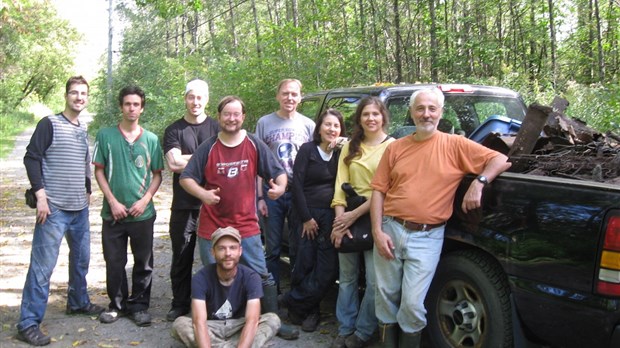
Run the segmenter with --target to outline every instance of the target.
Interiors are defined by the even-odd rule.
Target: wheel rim
[[[446,283],[439,296],[438,308],[437,313],[441,331],[445,339],[454,347],[478,347],[482,346],[486,318],[487,316],[482,302],[482,298],[477,290],[465,282],[458,280],[454,280]]]

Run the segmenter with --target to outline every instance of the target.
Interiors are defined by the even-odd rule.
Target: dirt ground
[[[68,248],[64,242],[52,277],[49,301],[42,329],[53,338],[50,347],[184,347],[170,335],[171,324],[165,320],[165,315],[169,309],[171,298],[170,280],[168,275],[171,252],[168,230],[169,208],[172,195],[170,174],[166,172],[163,183],[155,198],[157,213],[154,242],[155,262],[150,312],[153,317],[152,326],[144,328],[138,327],[126,317],[112,324],[102,324],[94,317],[64,315],[68,275]],[[25,206],[23,192],[29,186],[22,160],[33,128],[19,136],[13,153],[0,163],[0,268],[1,272],[0,291],[0,347],[23,347],[28,346],[15,338],[21,294],[28,267],[35,211]],[[105,291],[105,267],[101,244],[101,220],[99,216],[102,202],[102,195],[93,179],[93,192],[90,211],[91,231],[91,255],[90,270],[87,278],[92,302],[107,307],[108,301]],[[315,333],[302,332],[298,340],[286,341],[276,337],[267,347],[282,347],[316,348],[329,346],[337,334],[338,324],[334,314],[337,289],[335,285],[328,298],[323,302],[321,325]],[[130,275],[132,263],[130,254],[126,272]],[[288,287],[287,278],[283,285],[284,290]],[[380,346],[375,338],[373,346]],[[198,251],[195,256],[198,262]]]

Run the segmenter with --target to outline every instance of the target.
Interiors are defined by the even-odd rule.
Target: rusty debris
[[[561,177],[582,180],[620,184],[620,146],[613,147],[603,142],[593,142],[583,145],[553,145],[551,152],[541,149],[538,154],[522,155],[512,158],[513,164],[520,172],[539,175]]]
[[[508,137],[491,134],[484,140],[483,144],[508,155],[510,160],[513,164],[509,171],[523,173],[608,183],[620,185],[620,136],[609,132],[604,134],[589,127],[582,121],[566,117],[563,112],[569,104],[566,100],[556,97],[553,102],[553,107],[533,105],[528,108],[528,112],[516,136]],[[541,122],[541,118],[547,119]]]

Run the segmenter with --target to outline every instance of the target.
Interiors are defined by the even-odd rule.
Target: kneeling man
[[[176,319],[172,327],[173,335],[189,347],[204,347],[219,346],[228,344],[240,347],[262,347],[272,338],[276,335],[281,324],[278,316],[274,313],[260,314],[261,310],[260,299],[263,295],[262,284],[260,276],[250,268],[238,263],[242,253],[241,236],[238,230],[232,227],[217,228],[212,237],[212,252],[216,263],[205,266],[192,277],[192,300],[191,304],[192,318],[183,316]]]

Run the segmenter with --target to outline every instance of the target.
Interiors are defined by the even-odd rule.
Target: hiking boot
[[[330,348],[346,348],[345,341],[348,336],[346,336],[338,335],[331,345]]]
[[[88,305],[82,308],[76,309],[71,309],[67,304],[66,313],[68,315],[85,315],[96,316],[100,314],[105,311],[105,308],[101,306],[91,303],[88,304]]]
[[[298,339],[299,335],[299,331],[294,327],[290,325],[283,323],[282,323],[277,333],[277,335],[283,339],[288,340],[294,340]]]
[[[346,338],[345,343],[346,348],[361,348],[365,346],[367,342],[363,340],[356,335],[354,334],[353,334]]]
[[[278,306],[280,309],[285,308],[289,308],[288,304],[286,300],[285,294],[281,294],[277,296],[277,300]]]
[[[100,314],[99,317],[99,322],[107,324],[112,323],[116,321],[122,316],[124,316],[124,313],[116,309],[108,309]]]
[[[50,344],[51,338],[43,333],[38,326],[35,325],[20,331],[18,331],[17,338],[22,341],[34,346],[42,346]]]
[[[316,331],[320,321],[320,314],[318,313],[310,313],[302,323],[301,325],[301,329],[306,332],[312,332]]]
[[[288,319],[291,324],[296,325],[300,325],[303,323],[304,319],[304,317],[294,311],[289,310],[288,313]]]
[[[181,316],[185,315],[189,313],[189,309],[183,308],[174,308],[174,307],[170,309],[170,310],[166,315],[166,320],[172,322],[177,318]]]
[[[137,312],[131,313],[130,318],[134,321],[136,325],[141,327],[150,326],[151,324],[151,315],[145,310],[141,311]]]

